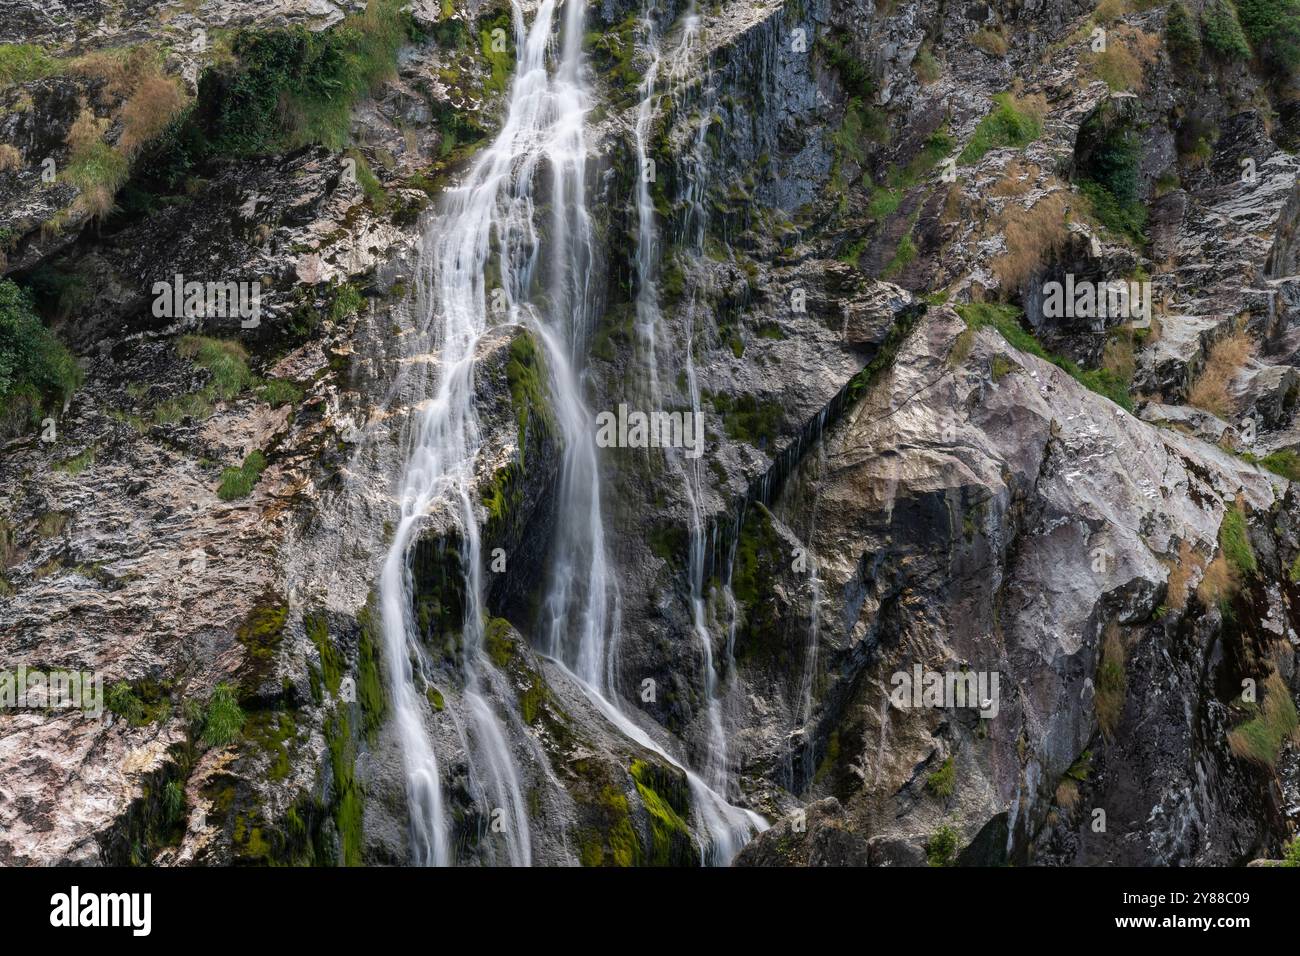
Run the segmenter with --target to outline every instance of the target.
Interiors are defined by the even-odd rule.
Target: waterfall
[[[692,630],[703,654],[706,749],[701,775],[687,770],[689,784],[710,844],[703,849],[707,863],[727,865],[753,833],[766,828],[766,822],[753,813],[739,810],[728,803],[731,789],[723,695],[706,610],[705,575],[706,528],[701,458],[688,458],[677,452],[668,455],[682,475],[689,516],[689,547],[688,566]],[[650,0],[642,12],[642,40],[651,60],[641,87],[635,134],[639,174],[636,194],[637,236],[634,265],[637,282],[635,308],[638,342],[644,350],[651,396],[657,407],[662,402],[658,370],[657,338],[661,312],[654,276],[660,254],[648,173],[653,167],[649,152],[649,134],[659,96],[656,86],[661,64],[655,2]],[[704,242],[705,137],[710,114],[707,110],[686,165],[690,212],[686,225],[691,253],[702,255]],[[684,307],[685,332],[683,370],[692,413],[700,414],[700,392],[693,358],[697,305],[694,293]],[[699,20],[692,3],[685,12],[680,40],[673,55],[669,77],[676,93],[687,77],[686,63],[698,38]],[[730,669],[731,640],[727,640],[727,673]]]
[[[562,252],[571,247],[570,232],[576,230],[590,255],[590,234],[581,200],[583,108],[577,82],[581,13],[571,2],[562,62],[552,77],[546,65],[558,0],[542,0],[530,28],[525,29],[521,4],[512,3],[517,56],[503,127],[492,144],[477,156],[460,187],[449,190],[441,213],[428,222],[420,245],[418,319],[409,355],[436,356],[436,390],[416,408],[411,427],[410,450],[400,491],[401,515],[380,574],[379,589],[387,677],[407,779],[413,862],[429,865],[452,864],[437,756],[431,741],[432,716],[417,690],[416,671],[428,666],[413,616],[412,545],[434,512],[453,522],[460,532],[466,601],[463,637],[464,691],[469,731],[461,736],[473,777],[483,792],[475,795],[505,817],[506,852],[511,865],[531,863],[530,831],[514,758],[490,696],[496,673],[483,650],[483,605],[477,509],[474,499],[474,464],[482,443],[474,402],[474,368],[478,342],[490,326],[485,267],[496,257],[504,308],[496,320],[542,329],[530,300],[540,241],[533,220],[533,178],[544,161],[552,163],[557,214],[553,238]],[[550,291],[557,309],[586,300],[586,271],[575,257],[572,268],[553,267]],[[571,179],[578,184],[571,211],[564,193]],[[579,324],[585,316],[576,309],[570,314]],[[577,469],[566,461],[567,478]]]

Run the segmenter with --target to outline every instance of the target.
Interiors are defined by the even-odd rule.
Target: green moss
[[[519,463],[523,466],[529,445],[530,431],[553,428],[553,418],[547,399],[549,393],[546,364],[530,332],[521,331],[510,343],[508,360],[506,366],[506,377],[518,423]]]
[[[664,767],[635,759],[629,767],[643,806],[650,817],[651,844],[645,856],[646,864],[656,866],[670,866],[685,865],[698,862],[692,837],[686,821],[689,815],[686,784],[684,778]]]
[[[248,716],[242,728],[242,735],[250,744],[265,752],[270,758],[266,773],[270,780],[277,781],[287,778],[291,769],[292,746],[298,735],[298,725],[291,711],[281,709],[256,711]]]
[[[946,799],[951,796],[955,788],[955,776],[956,772],[954,756],[950,755],[937,770],[929,775],[926,781],[925,788],[933,795],[941,799]]]
[[[258,604],[236,631],[236,639],[244,647],[246,676],[243,685],[246,690],[253,692],[269,673],[274,663],[283,635],[283,630],[288,614],[287,607],[273,603],[268,599],[266,603]]]
[[[356,754],[349,721],[346,713],[339,711],[326,723],[325,734],[333,779],[332,810],[341,850],[341,864],[347,866],[358,866],[362,864],[364,805],[364,795],[355,777],[354,769]]]
[[[357,679],[357,699],[362,713],[362,727],[367,739],[373,744],[387,713],[387,696],[381,672],[380,649],[382,642],[382,631],[372,594],[369,602],[358,616],[360,631],[358,646]]]
[[[509,621],[502,618],[491,618],[486,624],[484,630],[484,649],[495,665],[500,668],[505,668],[510,662],[515,653],[515,647],[510,635],[511,627]]]
[[[490,68],[490,75],[483,85],[486,91],[501,94],[507,90],[516,60],[513,51],[513,30],[510,16],[506,11],[501,11],[491,18],[480,20],[478,25],[479,29],[480,51]],[[493,33],[498,30],[502,31],[498,36],[504,35],[505,43],[499,44],[494,41]],[[502,49],[494,49],[498,44]]]
[[[779,435],[784,415],[782,404],[775,401],[761,401],[750,392],[737,395],[705,392],[703,396],[721,416],[725,432],[732,441],[743,441],[762,449],[773,448]]]
[[[343,665],[342,659],[330,638],[328,623],[324,612],[310,612],[304,616],[304,627],[308,637],[316,648],[321,662],[321,671],[326,687],[332,695],[337,695],[341,684]]]

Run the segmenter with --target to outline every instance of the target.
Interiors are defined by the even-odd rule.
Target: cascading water
[[[688,570],[693,631],[703,652],[707,748],[702,775],[688,772],[688,779],[710,841],[705,850],[707,863],[727,865],[751,835],[767,827],[762,818],[728,804],[731,786],[721,688],[713,651],[713,637],[707,622],[705,593],[706,531],[700,458],[683,457],[679,452],[670,456],[682,475],[689,516],[689,547]],[[638,279],[636,310],[638,341],[642,344],[652,400],[660,405],[657,340],[661,314],[654,274],[659,255],[654,207],[649,188],[652,161],[649,155],[649,134],[659,96],[656,87],[661,61],[653,0],[643,10],[642,34],[651,61],[643,81],[635,131],[639,171],[636,199],[638,226],[634,268]],[[703,251],[705,222],[703,216],[705,173],[702,149],[708,124],[702,127],[687,165],[688,215],[685,230],[689,237],[689,251],[698,257]],[[693,360],[697,299],[694,293],[685,305],[684,376],[692,413],[700,414],[700,392]],[[670,76],[675,88],[684,82],[687,63],[698,35],[699,21],[692,3],[683,17],[682,34],[673,58]]]
[[[594,258],[585,182],[587,97],[582,80],[583,5],[567,3],[558,63],[550,74],[546,64],[559,0],[543,0],[527,30],[519,1],[513,4],[518,58],[503,128],[490,147],[477,157],[461,186],[449,192],[443,212],[425,230],[420,259],[419,327],[408,357],[436,365],[436,389],[418,408],[411,429],[411,449],[401,489],[401,514],[379,583],[387,674],[407,776],[413,860],[425,864],[452,864],[438,765],[421,692],[428,666],[413,616],[412,547],[433,514],[449,520],[460,535],[466,605],[463,635],[465,728],[456,725],[477,797],[506,814],[506,854],[513,865],[531,863],[531,837],[514,756],[492,699],[507,699],[502,679],[483,651],[484,609],[474,467],[482,443],[474,402],[474,368],[479,341],[492,324],[516,323],[526,327],[541,341],[548,361],[553,409],[564,443],[557,504],[558,524],[542,618],[541,648],[567,668],[620,731],[677,764],[612,702],[619,608],[605,542],[594,428],[582,398],[583,358],[595,311],[589,279]],[[713,844],[711,859],[727,862],[745,837],[767,824],[755,814],[732,807],[706,781],[687,770],[696,805]],[[544,278],[535,276],[543,241],[534,222],[533,184],[543,167],[549,171],[550,230],[544,240],[549,268]],[[490,322],[485,274],[494,255],[502,286],[503,314]],[[533,300],[536,285],[544,286],[541,308]]]
[[[494,671],[483,651],[483,611],[479,536],[474,498],[474,463],[482,442],[474,405],[474,368],[477,345],[490,324],[485,266],[497,255],[507,322],[538,326],[529,300],[539,243],[533,220],[532,183],[542,160],[551,161],[558,181],[571,173],[554,160],[581,135],[582,105],[574,102],[578,57],[571,27],[562,67],[549,76],[546,63],[557,1],[543,0],[526,31],[520,3],[512,3],[518,64],[502,129],[491,146],[478,156],[461,186],[449,192],[443,213],[428,224],[421,244],[419,317],[414,354],[437,355],[437,390],[417,409],[401,494],[401,515],[379,581],[388,682],[408,781],[413,861],[443,866],[452,863],[436,755],[426,723],[428,712],[415,685],[415,670],[427,667],[413,617],[411,548],[431,512],[441,508],[460,531],[465,578],[464,691],[469,733],[464,739],[473,778],[482,782],[487,802],[504,813],[508,862],[522,866],[531,862],[531,839],[514,759],[498,716],[487,697]],[[552,277],[554,300],[566,303],[574,298],[571,274]],[[568,220],[556,224],[556,241],[567,245]],[[564,209],[563,181],[556,183],[557,209]],[[567,166],[577,166],[576,182],[581,183],[581,154]],[[585,210],[578,210],[574,223],[584,229]]]

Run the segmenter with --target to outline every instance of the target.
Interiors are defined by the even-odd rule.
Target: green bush
[[[1194,68],[1200,62],[1202,51],[1200,31],[1185,3],[1181,0],[1177,0],[1169,6],[1166,22],[1165,43],[1171,59],[1177,65],[1186,68]]]
[[[958,845],[958,834],[951,826],[943,825],[932,835],[925,845],[925,849],[928,865],[932,867],[950,867],[956,864]]]
[[[1140,200],[1141,163],[1141,140],[1136,131],[1108,105],[1097,111],[1081,125],[1076,156],[1076,177],[1080,190],[1089,201],[1095,218],[1112,232],[1129,238],[1141,246],[1147,242],[1145,231],[1147,212]]]
[[[314,142],[339,150],[349,142],[352,106],[395,69],[398,50],[411,33],[413,21],[400,0],[372,0],[364,13],[350,15],[336,26],[318,33],[297,26],[279,30],[240,31],[232,42],[233,66],[207,68],[200,77],[195,104],[170,124],[139,158],[131,181],[125,187],[122,204],[130,213],[148,210],[157,195],[175,194],[210,160],[284,152]],[[376,184],[362,179],[361,185],[373,199]]]
[[[1241,27],[1250,41],[1273,65],[1286,72],[1294,72],[1300,65],[1300,0],[1236,0],[1236,6]]]
[[[1251,48],[1237,15],[1236,8],[1227,0],[1211,0],[1202,12],[1201,19],[1204,42],[1213,54],[1224,60],[1248,60],[1252,54]]]
[[[204,711],[201,739],[206,746],[223,746],[237,736],[245,721],[245,716],[237,701],[233,690],[226,683],[220,683],[215,687]]]
[[[7,421],[15,424],[25,416],[34,423],[39,421],[45,409],[61,407],[81,382],[81,371],[72,355],[44,325],[36,313],[32,297],[28,291],[8,279],[0,281],[0,423]]]

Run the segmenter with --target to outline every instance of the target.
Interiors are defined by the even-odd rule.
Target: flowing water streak
[[[691,590],[692,628],[703,654],[707,749],[702,774],[687,770],[687,778],[710,844],[703,849],[707,863],[727,865],[753,833],[767,828],[766,821],[752,812],[740,810],[729,804],[731,786],[721,688],[713,652],[713,638],[707,622],[704,581],[706,524],[704,514],[701,460],[676,454],[671,457],[682,473],[689,517],[688,573]],[[653,274],[660,254],[655,226],[655,209],[649,192],[649,133],[658,99],[656,84],[661,65],[655,6],[651,0],[644,10],[642,32],[652,60],[643,83],[635,133],[640,173],[637,192],[638,236],[635,263],[638,280],[636,315],[639,338],[645,350],[652,399],[659,408],[661,401],[656,347],[661,310]],[[697,257],[702,254],[704,239],[705,136],[708,122],[701,127],[686,165],[689,209],[685,227],[689,247]],[[699,20],[692,3],[684,14],[682,31],[668,75],[674,95],[691,80],[689,64],[699,36]],[[692,355],[698,302],[694,292],[684,310],[686,388],[693,413],[700,414],[700,392]]]
[[[586,117],[589,102],[583,83],[584,4],[574,0],[566,4],[561,63],[554,79],[556,122],[546,153],[551,170],[552,225],[547,253],[552,268],[548,310],[533,325],[544,344],[550,366],[553,408],[564,442],[557,506],[557,540],[552,552],[552,571],[543,610],[544,650],[585,682],[603,691],[612,686],[614,661],[609,638],[617,629],[620,614],[605,541],[595,430],[582,398],[584,357],[596,310],[590,280],[595,262],[592,225],[586,204]]]
[[[530,833],[514,760],[498,717],[486,698],[496,674],[483,652],[482,588],[477,517],[472,495],[474,464],[481,442],[474,402],[473,371],[478,341],[488,328],[488,292],[484,273],[492,255],[497,256],[509,321],[537,325],[529,300],[540,242],[533,221],[532,181],[543,161],[550,163],[556,179],[572,176],[582,184],[582,156],[568,152],[564,171],[554,160],[581,139],[581,103],[574,105],[577,77],[581,14],[571,2],[562,62],[553,77],[546,71],[557,0],[542,0],[528,29],[518,0],[512,2],[518,56],[503,127],[491,146],[479,154],[461,186],[448,192],[444,213],[429,223],[421,244],[418,348],[438,361],[436,394],[417,407],[401,498],[401,515],[379,582],[387,674],[408,783],[413,861],[444,866],[452,863],[436,755],[425,722],[426,709],[416,688],[414,670],[426,667],[413,615],[411,549],[431,510],[443,507],[461,531],[466,600],[464,639],[465,701],[472,731],[466,748],[474,779],[483,779],[492,808],[507,813],[506,851],[512,865],[531,863]],[[557,299],[586,298],[584,269],[552,280]],[[560,241],[568,245],[570,225],[590,233],[582,208],[555,228]],[[556,191],[557,209],[563,209],[564,190]]]

